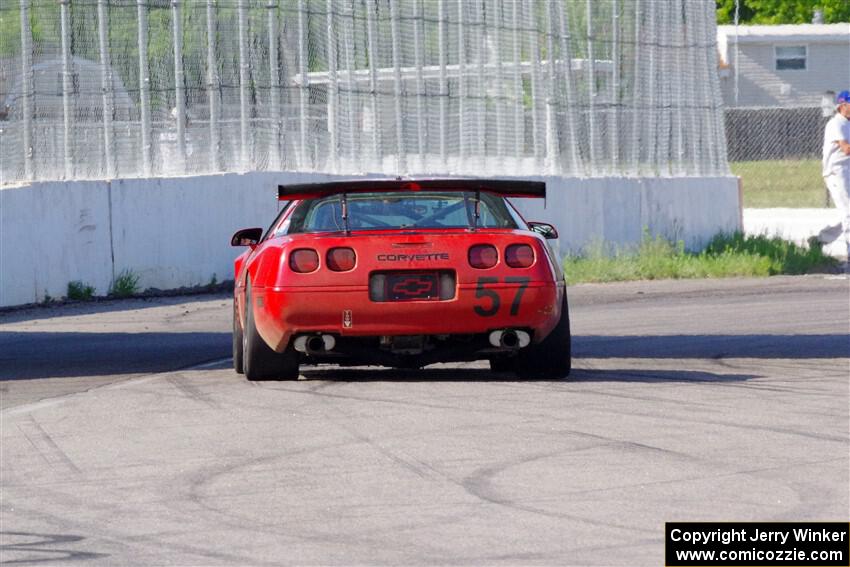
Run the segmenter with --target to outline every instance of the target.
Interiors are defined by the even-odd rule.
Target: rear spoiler
[[[456,191],[487,192],[506,197],[546,198],[546,182],[519,180],[495,180],[468,178],[440,178],[436,179],[401,180],[397,179],[358,180],[310,184],[278,185],[278,199],[288,201],[315,198],[345,193],[381,192]]]

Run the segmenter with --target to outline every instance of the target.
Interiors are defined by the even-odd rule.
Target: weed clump
[[[837,264],[836,260],[824,254],[818,245],[807,249],[781,239],[762,236],[745,236],[739,233],[729,235],[719,235],[713,238],[703,252],[690,252],[686,250],[682,241],[672,242],[660,236],[652,237],[646,233],[638,246],[610,252],[600,245],[592,246],[584,254],[567,256],[564,262],[565,272],[570,283],[666,279],[740,277],[755,277],[782,274],[801,274],[832,267]]]
[[[94,287],[78,280],[68,282],[67,289],[67,298],[73,300],[87,301],[93,298],[95,291]]]
[[[113,283],[110,292],[111,296],[122,298],[134,295],[138,292],[138,286],[139,276],[131,270],[125,269],[117,275]]]

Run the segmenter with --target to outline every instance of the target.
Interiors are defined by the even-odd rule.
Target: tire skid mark
[[[516,501],[501,495],[493,485],[493,478],[506,470],[563,454],[569,451],[556,451],[529,455],[520,459],[483,467],[478,469],[462,480],[461,485],[467,493],[485,502],[536,515],[562,520],[569,520],[598,527],[613,528],[633,533],[652,534],[655,530],[648,528],[641,528],[630,525],[593,519],[580,515],[548,510]]]
[[[315,396],[319,398],[332,398],[351,401],[378,403],[385,403],[416,408],[438,409],[465,412],[483,413],[492,416],[492,408],[477,408],[473,407],[421,402],[416,402],[406,399],[360,396],[330,392],[306,390],[282,387],[272,387],[262,386],[266,391],[275,392],[282,392],[310,396]],[[531,418],[541,417],[539,413],[521,411],[511,410],[501,410],[502,414],[516,417]],[[329,388],[341,387],[349,383],[339,383],[330,382]]]
[[[233,474],[242,469],[262,464],[269,464],[296,456],[301,456],[325,450],[360,444],[360,441],[320,445],[287,452],[271,457],[259,458],[221,466],[212,467],[212,470],[197,474],[190,482],[189,497],[192,502],[220,518],[224,524],[240,530],[245,529],[246,522],[250,524],[252,531],[314,543],[326,544],[330,542],[353,546],[362,546],[370,541],[377,545],[382,545],[386,542],[369,536],[379,535],[387,530],[375,528],[344,534],[334,531],[319,532],[312,530],[308,532],[301,530],[294,524],[286,525],[286,531],[282,532],[280,523],[258,522],[256,517],[235,512],[230,507],[225,511],[207,502],[208,498],[200,494],[204,486],[225,475]],[[436,525],[445,525],[459,522],[465,518],[467,514],[442,515],[430,521],[393,526],[392,530],[397,531],[419,529]],[[440,546],[425,550],[432,556],[441,551]]]
[[[787,428],[763,426],[755,424],[741,424],[709,419],[688,418],[684,414],[670,415],[665,415],[654,412],[641,411],[634,409],[622,413],[634,416],[675,421],[683,421],[689,423],[708,425],[714,425],[736,429],[760,431],[790,435],[803,437],[820,441],[826,441],[846,443],[850,440],[850,435],[847,437],[841,437],[830,435],[824,435],[794,430]]]
[[[137,534],[129,535],[111,528],[109,523],[99,523],[93,530],[91,525],[83,521],[77,520],[75,515],[61,516],[39,510],[30,509],[13,502],[8,505],[18,513],[44,522],[64,531],[72,530],[77,533],[96,533],[99,540],[104,540],[130,557],[138,564],[145,564],[148,558],[143,554],[150,549],[154,549],[159,553],[165,550],[190,554],[210,559],[222,560],[234,565],[279,565],[278,561],[270,563],[259,560],[255,557],[248,557],[214,551],[209,549],[187,544],[170,542],[164,539],[160,532],[149,534]],[[146,545],[144,549],[128,545],[129,541]],[[156,564],[162,561],[150,559],[146,564]],[[72,504],[79,507],[79,501]],[[185,509],[179,511],[185,514]],[[192,529],[187,529],[190,534]]]
[[[203,404],[213,409],[221,409],[221,405],[208,394],[192,383],[192,379],[181,372],[171,374],[166,380],[181,392],[188,398],[192,400]]]
[[[471,496],[486,504],[493,504],[542,516],[558,519],[566,519],[599,527],[613,527],[628,531],[642,533],[648,533],[652,531],[621,524],[616,524],[594,520],[582,516],[563,513],[556,513],[532,507],[526,506],[498,496],[479,489],[475,478],[478,472],[461,479],[457,479],[429,464],[417,459],[404,458],[398,455],[373,441],[370,437],[356,431],[350,427],[342,427],[348,434],[358,439],[362,439],[380,453],[390,458],[393,462],[427,480],[436,480],[432,474],[423,473],[423,467],[436,473],[440,478],[448,481],[461,489]],[[478,470],[494,471],[499,472],[503,470],[552,456],[571,452],[571,450],[563,450],[550,453],[546,453],[524,457],[518,461],[510,461]],[[669,452],[666,450],[634,443],[634,446]],[[601,437],[581,432],[575,432],[583,436],[593,438]],[[334,411],[345,414],[343,410],[337,406],[333,406]]]
[[[50,467],[55,468],[59,467],[75,475],[81,475],[82,471],[70,458],[32,415],[29,415],[27,420],[17,424],[19,430],[35,450]]]
[[[346,427],[338,423],[339,426],[350,436],[358,441],[367,445],[403,469],[411,472],[423,480],[440,482],[449,479],[446,475],[431,465],[418,459],[413,458],[407,455],[403,456],[385,447],[372,438],[366,435],[361,433],[351,426]]]
[[[5,541],[10,537],[14,539],[23,538],[22,542],[5,543],[0,546],[0,557],[4,557],[0,562],[0,564],[12,564],[35,563],[62,561],[80,561],[101,559],[110,555],[108,554],[73,550],[63,547],[70,544],[74,544],[86,540],[81,536],[62,534],[55,534],[9,531],[1,531],[0,535]],[[8,555],[16,552],[23,554],[30,554],[18,559],[8,559]],[[63,548],[50,548],[55,545],[62,545]]]
[[[844,444],[850,442],[850,437],[843,437],[825,434],[819,434],[801,431],[788,428],[780,427],[763,426],[755,424],[741,424],[710,419],[693,419],[680,415],[673,418],[677,420],[692,423],[718,426],[749,431],[760,431],[795,436],[822,441],[838,442]],[[643,414],[647,416],[660,417],[656,414]]]
[[[704,481],[709,480],[720,480],[738,476],[751,476],[765,472],[782,471],[792,468],[826,464],[845,460],[840,458],[808,462],[803,462],[751,469],[745,469],[714,474],[679,477],[681,478],[638,482],[600,488],[593,488],[578,490],[566,490],[557,497],[533,499],[529,502],[546,502],[553,499],[569,496],[595,494],[624,490],[640,487],[661,486]]]
[[[264,465],[271,465],[284,459],[308,455],[325,450],[350,446],[351,442],[346,442],[317,445],[283,452],[275,455],[240,460],[230,463],[213,465],[209,467],[200,469],[181,482],[187,486],[185,493],[189,500],[204,509],[223,517],[238,520],[238,523],[231,523],[233,527],[244,528],[244,521],[251,521],[253,527],[259,523],[254,517],[236,513],[229,509],[225,511],[208,502],[209,497],[203,494],[204,487],[211,484],[219,478],[247,469]],[[275,524],[265,524],[270,527]]]
[[[229,359],[218,358],[213,360],[199,363],[188,366],[167,371],[119,378],[114,381],[92,387],[81,391],[71,392],[57,396],[43,398],[37,401],[7,408],[0,410],[0,417],[22,414],[27,414],[48,407],[54,407],[72,399],[77,399],[93,392],[117,389],[133,388],[138,385],[166,377],[175,372],[207,369],[223,363]]]
[[[416,408],[443,409],[463,409],[454,406],[439,404],[432,404],[421,402],[415,402],[408,400],[380,397],[375,397],[359,396],[347,394],[341,394],[333,392],[326,392],[311,388],[307,390],[297,389],[283,387],[265,388],[270,391],[276,391],[304,395],[308,395],[326,398],[333,398],[345,400],[367,402],[389,403],[399,405],[410,406]],[[331,389],[330,385],[326,388]],[[327,383],[335,385],[337,384]]]

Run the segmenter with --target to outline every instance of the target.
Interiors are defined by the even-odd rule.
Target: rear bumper
[[[548,335],[560,319],[564,287],[554,282],[531,282],[526,285],[503,283],[482,286],[474,284],[459,284],[455,299],[441,301],[370,302],[367,286],[266,288],[255,288],[255,319],[258,331],[265,341],[278,352],[283,351],[295,335],[306,333],[329,333],[344,337],[364,337],[390,335],[453,335],[486,333],[495,329],[520,328],[532,331],[533,342],[538,342]]]

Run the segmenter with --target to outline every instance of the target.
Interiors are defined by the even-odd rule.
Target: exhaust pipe
[[[307,354],[318,354],[330,351],[335,347],[335,338],[331,335],[324,334],[320,335],[301,335],[295,338],[293,342],[293,347],[296,351]]]
[[[527,332],[520,330],[507,329],[503,330],[492,331],[489,336],[489,341],[492,346],[499,348],[513,350],[526,347],[530,344],[530,336]]]
[[[508,348],[512,349],[518,347],[519,340],[516,332],[511,330],[506,330],[502,335],[500,339],[500,346],[504,348]]]

